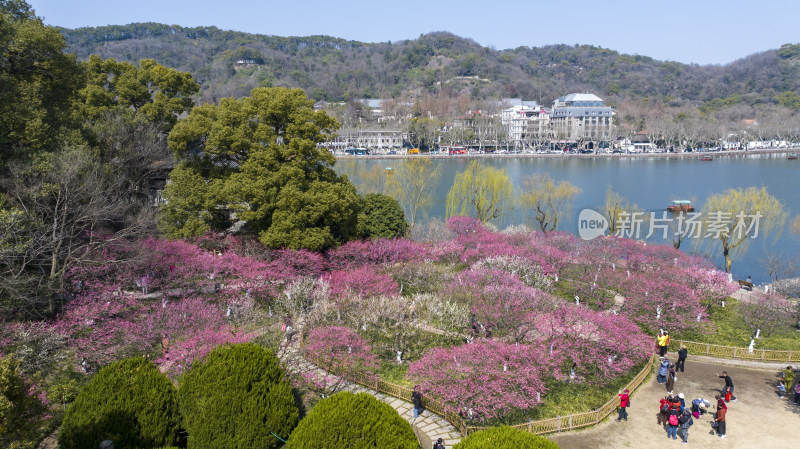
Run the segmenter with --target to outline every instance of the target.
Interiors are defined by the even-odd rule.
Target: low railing
[[[793,351],[762,349],[754,349],[750,352],[749,348],[738,347],[734,347],[672,339],[668,348],[673,351],[679,350],[681,344],[685,345],[690,355],[703,355],[716,358],[759,362],[788,363],[800,361],[800,351]]]
[[[586,412],[533,421],[526,423],[510,426],[517,429],[533,433],[540,434],[553,433],[572,430],[597,424],[615,411],[619,401],[618,397],[615,396],[599,408],[597,410]],[[625,386],[632,394],[641,384],[647,377],[651,371],[657,359],[654,355],[632,381]],[[468,433],[489,428],[487,427],[467,426]]]
[[[538,434],[552,433],[571,430],[593,425],[602,421],[616,409],[619,399],[615,396],[598,409],[593,411],[533,421],[526,423],[510,426],[518,429]],[[411,402],[412,389],[381,380],[375,376],[368,376],[328,366],[309,354],[305,353],[306,359],[325,369],[350,381],[372,389],[406,401]],[[451,407],[436,398],[423,396],[423,404],[425,408],[443,417],[465,436],[480,430],[487,429],[491,427],[471,426],[467,425],[459,414]],[[625,386],[632,394],[650,373],[657,359],[654,355],[632,381]]]
[[[412,389],[385,381],[375,376],[356,373],[332,366],[323,362],[322,360],[304,351],[304,357],[311,362],[324,369],[347,380],[377,391],[406,401],[411,402]],[[423,405],[428,410],[442,416],[464,435],[468,435],[468,428],[457,412],[440,400],[427,396],[423,396]]]

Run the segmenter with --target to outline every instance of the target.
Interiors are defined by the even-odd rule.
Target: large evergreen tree
[[[210,231],[224,231],[230,217],[246,222],[246,229],[259,235],[261,242],[272,247],[325,249],[356,236],[359,199],[353,186],[332,170],[335,160],[328,149],[317,147],[339,124],[323,112],[313,111],[313,104],[300,89],[274,88],[258,88],[251,91],[251,96],[237,100],[225,98],[217,105],[206,104],[195,108],[188,118],[179,122],[170,133],[168,143],[179,163],[164,194],[167,201],[161,217],[162,230],[170,237],[187,237]],[[183,201],[187,194],[193,201]]]
[[[23,157],[34,151],[51,148],[61,142],[65,136],[64,129],[70,118],[69,110],[81,82],[81,68],[74,55],[64,53],[65,40],[54,27],[45,26],[26,2],[18,0],[0,0],[0,161],[6,161],[10,158]]]

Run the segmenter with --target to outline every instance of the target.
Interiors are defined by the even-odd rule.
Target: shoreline
[[[620,159],[643,158],[700,158],[705,156],[718,157],[745,157],[754,155],[790,154],[800,152],[800,148],[794,147],[790,148],[778,148],[708,152],[674,153],[624,153],[610,154],[606,153],[590,154],[546,154],[528,153],[506,154],[484,153],[451,155],[447,154],[404,154],[350,155],[344,154],[334,155],[336,159],[401,159],[422,157],[436,159],[493,158],[601,158]]]

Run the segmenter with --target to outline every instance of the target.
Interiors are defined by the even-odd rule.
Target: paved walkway
[[[412,404],[403,400],[348,381],[337,378],[339,383],[339,389],[356,393],[365,392],[390,405],[405,419],[411,424],[423,449],[432,449],[433,444],[438,438],[442,438],[447,449],[451,448],[462,439],[461,433],[444,418],[428,410],[424,411],[414,422],[413,417]],[[311,363],[303,357],[299,347],[299,339],[295,339],[290,345],[279,351],[278,357],[300,372],[316,372],[320,377],[324,376],[335,377],[318,366]]]

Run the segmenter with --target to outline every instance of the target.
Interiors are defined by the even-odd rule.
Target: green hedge
[[[254,344],[245,344],[220,346],[210,353],[204,362],[196,363],[185,377],[179,389],[178,398],[188,436],[188,448],[231,449],[254,448],[269,449],[278,447],[281,442],[272,432],[285,440],[297,424],[299,413],[292,391],[274,354]]]
[[[365,393],[354,394],[347,392],[341,392],[320,401],[300,423],[287,442],[285,449],[365,449],[370,448],[393,449],[419,449],[419,444],[415,434],[409,423],[405,420],[390,406]]]
[[[172,383],[148,360],[141,358],[131,358],[114,363],[102,369],[80,392],[67,409],[58,438],[61,448],[97,448],[103,440],[113,440],[115,449],[136,448],[153,448],[177,444],[180,421],[176,390]]]
[[[452,449],[559,449],[559,446],[554,442],[544,437],[505,426],[484,430],[471,434],[456,445]]]

